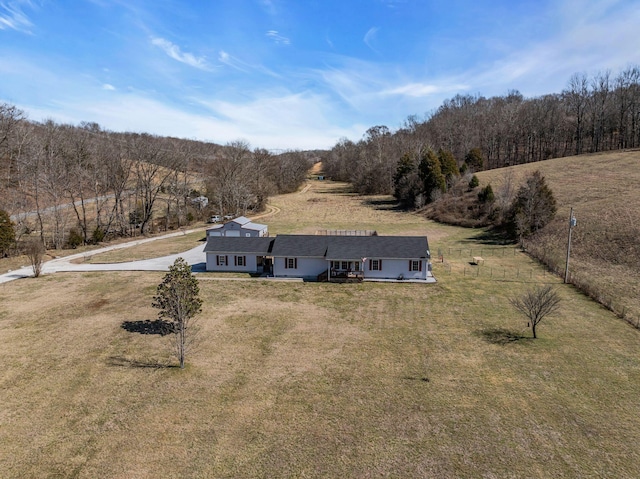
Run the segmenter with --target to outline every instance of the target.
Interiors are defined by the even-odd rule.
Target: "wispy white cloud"
[[[331,49],[334,49],[334,44],[330,37],[327,35],[325,39],[327,43]]]
[[[24,7],[33,7],[32,1],[27,0],[17,0],[13,1],[0,1],[0,30],[10,29],[27,33],[31,33],[30,29],[33,25],[27,16],[24,12]]]
[[[428,83],[409,83],[403,85],[380,91],[380,95],[397,95],[418,98],[429,97],[435,94],[448,93],[469,90],[469,85],[457,83],[439,85]]]
[[[334,119],[335,113],[326,97],[309,93],[293,94],[286,92],[264,92],[255,95],[253,100],[238,102],[215,100],[207,102],[196,98],[189,99],[201,107],[197,113],[163,103],[138,92],[123,93],[115,92],[108,96],[93,96],[92,101],[88,101],[86,90],[81,96],[76,96],[44,106],[32,108],[27,105],[18,105],[30,113],[30,118],[36,121],[48,118],[61,122],[76,124],[83,120],[96,122],[104,128],[116,131],[145,132],[160,135],[194,139],[222,144],[241,138],[247,140],[252,146],[270,149],[319,149],[330,148],[342,137],[358,138],[369,126],[361,124],[345,127],[336,126]]]
[[[192,67],[204,70],[209,69],[205,57],[197,57],[191,53],[182,52],[180,47],[165,39],[159,37],[155,37],[151,39],[152,44],[162,49],[167,55],[175,60],[188,65]]]
[[[277,44],[281,44],[288,45],[291,43],[290,39],[287,37],[281,36],[278,31],[272,30],[271,30],[266,33],[266,36],[270,38],[272,40]]]
[[[362,125],[343,127],[336,124],[334,106],[327,96],[306,92],[300,93],[263,91],[254,93],[254,99],[247,102],[231,102],[220,100],[207,101],[202,103],[227,126],[232,125],[237,129],[237,137],[247,137],[256,145],[279,149],[296,148],[329,148],[341,137],[352,137],[361,135],[366,128]]]
[[[218,55],[218,61],[223,64],[240,71],[247,73],[250,69],[249,65],[234,57],[227,52],[223,50],[221,50]]]
[[[106,83],[101,87],[105,90],[110,91],[115,91],[116,89],[113,85]]]
[[[370,49],[376,52],[378,51],[373,47],[372,43],[375,39],[379,29],[378,27],[371,27],[364,36],[363,41]]]
[[[495,88],[499,87],[504,91],[511,88],[521,89],[526,95],[533,96],[548,93],[557,92],[565,86],[571,74],[578,72],[592,73],[606,69],[619,70],[621,66],[631,63],[640,63],[640,45],[637,32],[640,21],[640,8],[612,0],[601,2],[593,2],[582,0],[568,0],[558,6],[555,15],[560,24],[559,33],[532,43],[520,49],[510,51],[485,66],[472,68],[465,74],[463,82],[473,84],[475,88],[491,94],[496,94]]]

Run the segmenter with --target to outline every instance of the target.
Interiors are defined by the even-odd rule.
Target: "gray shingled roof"
[[[204,249],[205,253],[209,252],[214,253],[251,253],[261,255],[269,255],[275,238],[267,237],[237,237],[215,236],[208,238],[207,243]]]
[[[370,258],[392,259],[429,258],[429,249],[427,237],[421,236],[327,236],[305,235],[277,235],[271,252],[274,257],[324,257],[328,260]]]
[[[425,258],[429,258],[429,249],[427,237],[421,236],[375,236],[349,237],[331,236],[326,238],[328,239],[328,246],[326,256],[328,260],[367,258],[394,259],[404,259]]]
[[[272,250],[273,257],[324,257],[327,250],[327,236],[305,235],[277,235]]]

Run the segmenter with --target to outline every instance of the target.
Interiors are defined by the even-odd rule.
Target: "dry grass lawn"
[[[588,284],[599,291],[604,303],[611,301],[617,312],[624,312],[635,322],[640,323],[640,196],[637,190],[640,183],[640,150],[624,152],[611,152],[556,159],[478,173],[481,184],[491,183],[496,192],[509,174],[513,175],[515,185],[519,184],[526,174],[539,170],[544,175],[558,202],[558,212],[555,220],[531,246],[560,270],[564,271],[569,215],[569,210],[572,206],[578,222],[572,234],[571,272],[577,281]]]
[[[114,263],[143,260],[180,253],[196,247],[206,239],[206,234],[204,228],[203,230],[186,234],[173,238],[159,239],[155,241],[146,243],[129,248],[120,249],[94,255],[80,261],[91,263]]]
[[[43,477],[185,478],[292,477],[622,477],[640,477],[640,400],[640,334],[572,288],[558,284],[563,301],[561,314],[540,324],[540,339],[531,341],[524,322],[514,314],[506,298],[536,282],[560,282],[513,248],[484,245],[478,231],[435,225],[415,216],[389,210],[385,197],[368,206],[336,184],[317,182],[308,192],[275,198],[279,213],[264,220],[273,232],[313,231],[317,228],[374,229],[386,234],[404,232],[429,234],[432,251],[442,250],[446,262],[434,265],[438,284],[330,284],[257,281],[200,281],[204,301],[199,348],[189,356],[187,370],[176,369],[166,337],[127,331],[122,324],[138,325],[157,316],[150,304],[161,273],[101,273],[61,274],[0,284],[0,404],[0,475],[4,478]],[[480,247],[487,263],[476,269],[468,265],[468,254]],[[491,268],[511,273],[488,276]]]

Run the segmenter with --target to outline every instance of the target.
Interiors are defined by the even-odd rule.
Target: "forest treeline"
[[[562,93],[526,98],[517,91],[510,91],[507,95],[488,98],[478,95],[458,95],[446,101],[422,121],[414,116],[408,118],[402,128],[394,132],[385,126],[376,126],[369,129],[359,142],[341,139],[325,157],[323,164],[326,174],[333,179],[351,182],[357,192],[364,194],[391,194],[398,189],[398,168],[407,168],[407,158],[415,158],[419,170],[420,159],[430,156],[429,152],[453,157],[458,167],[478,171],[578,154],[640,147],[640,66],[631,66],[614,75],[608,71],[598,73],[590,77],[583,73],[573,74]],[[434,199],[422,191],[419,178],[409,199],[416,198],[427,203]],[[438,189],[446,190],[447,185],[441,183]]]
[[[37,122],[29,121],[21,110],[12,105],[0,103],[0,210],[5,210],[11,217],[18,246],[23,238],[36,235],[47,247],[54,248],[101,241],[109,237],[127,236],[156,230],[180,227],[197,218],[202,219],[209,214],[242,214],[263,209],[269,195],[295,191],[304,180],[313,160],[313,153],[293,151],[275,155],[264,149],[253,149],[244,141],[235,141],[223,146],[212,143],[135,133],[120,133],[104,130],[96,122],[77,125],[60,124],[53,121]],[[204,195],[209,199],[208,206],[198,197]]]

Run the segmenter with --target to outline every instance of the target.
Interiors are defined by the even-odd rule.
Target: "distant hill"
[[[510,178],[516,187],[528,173],[538,170],[544,175],[557,200],[558,210],[555,220],[526,246],[529,251],[555,270],[564,271],[568,231],[569,211],[573,206],[577,224],[572,233],[570,269],[573,283],[578,285],[592,296],[635,324],[640,320],[640,150],[599,153],[561,158],[476,173],[482,186],[490,183],[495,191]]]

